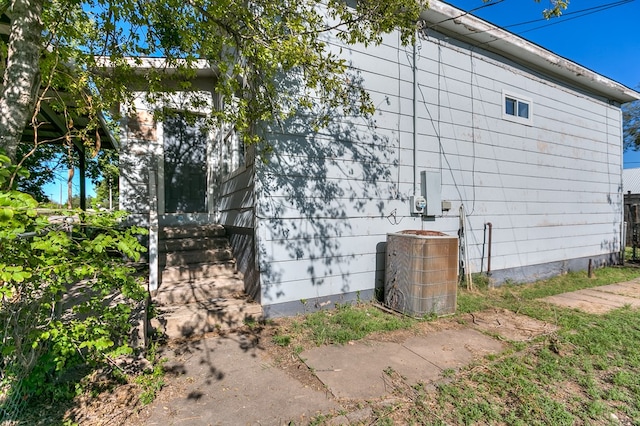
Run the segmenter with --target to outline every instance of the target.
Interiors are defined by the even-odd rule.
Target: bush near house
[[[57,212],[56,221],[37,213],[37,202],[29,195],[15,190],[15,178],[26,173],[12,166],[8,157],[0,153],[0,424],[15,417],[24,403],[34,397],[52,400],[73,395],[77,381],[69,380],[70,375],[76,377],[81,365],[84,372],[97,368],[119,355],[133,353],[131,345],[132,321],[144,302],[146,294],[140,279],[129,265],[130,260],[137,261],[144,249],[135,237],[144,230],[135,227],[123,229],[118,226],[122,213],[85,214],[78,211]]]

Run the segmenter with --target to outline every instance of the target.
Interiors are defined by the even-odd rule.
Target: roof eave
[[[203,59],[199,59],[192,62],[187,62],[186,60],[176,59],[170,61],[166,58],[160,57],[128,57],[124,59],[127,65],[131,67],[135,72],[141,74],[149,70],[161,71],[165,75],[170,76],[178,72],[178,69],[183,66],[194,70],[197,77],[215,77],[218,71],[216,67],[208,61]],[[107,56],[96,57],[96,64],[97,68],[110,69],[114,67],[112,60]]]
[[[429,28],[476,46],[481,45],[483,49],[494,52],[527,66],[578,86],[605,97],[620,104],[640,100],[640,93],[574,62],[558,55],[540,46],[495,25],[438,0],[430,0],[428,9],[421,14],[421,18],[426,21]]]

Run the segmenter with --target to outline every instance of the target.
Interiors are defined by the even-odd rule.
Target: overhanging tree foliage
[[[17,420],[22,406],[33,395],[52,398],[69,396],[74,384],[57,382],[65,371],[80,364],[95,366],[120,355],[133,353],[131,343],[143,336],[140,330],[132,330],[132,324],[145,321],[144,299],[146,295],[141,280],[132,266],[123,260],[124,256],[137,262],[143,249],[136,236],[144,231],[135,227],[122,230],[118,224],[121,214],[89,214],[69,212],[51,217],[44,216],[36,210],[38,203],[30,195],[17,191],[10,181],[15,173],[26,174],[25,170],[17,169],[0,150],[0,278],[0,423]]]
[[[635,101],[622,106],[623,118],[623,132],[624,150],[636,150],[640,149],[640,101]]]
[[[23,127],[28,122],[36,134],[40,124],[36,114],[44,102],[63,116],[67,130],[64,141],[78,140],[89,146],[100,145],[95,133],[99,121],[98,114],[129,100],[129,88],[139,80],[152,97],[169,90],[163,69],[148,70],[144,75],[136,71],[140,62],[132,58],[150,56],[167,58],[163,66],[179,69],[172,79],[179,82],[176,89],[189,90],[191,78],[204,60],[216,73],[213,90],[225,100],[223,107],[212,111],[213,120],[233,124],[242,136],[255,143],[258,123],[281,121],[304,107],[317,106],[315,118],[320,125],[327,117],[322,113],[334,107],[345,107],[345,113],[371,113],[373,108],[367,93],[354,85],[345,74],[349,65],[326,42],[328,34],[344,43],[378,44],[382,34],[398,29],[404,44],[414,39],[414,28],[420,13],[427,5],[424,0],[373,0],[352,2],[340,0],[249,0],[51,0],[0,0],[0,10],[11,18],[11,30],[8,45],[2,46],[7,65],[3,72],[3,88],[0,94],[0,145],[13,160]],[[554,0],[546,16],[558,15],[567,5],[566,0]],[[89,124],[81,129],[75,126],[77,116],[89,117]]]

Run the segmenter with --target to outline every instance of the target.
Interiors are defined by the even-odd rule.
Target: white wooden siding
[[[470,51],[463,43],[433,34],[419,44],[415,87],[413,82],[412,47],[399,46],[397,36],[387,36],[381,47],[344,49],[344,55],[369,90],[377,109],[370,127],[360,118],[336,117],[331,131],[324,130],[317,134],[273,133],[270,138],[278,155],[257,167],[256,184],[257,247],[260,258],[262,304],[269,305],[372,289],[381,275],[381,254],[387,233],[408,229],[432,229],[455,235],[458,231],[460,205],[465,207],[471,271],[479,271],[487,262],[482,259],[485,222],[493,223],[492,270],[507,270],[618,252],[621,215],[620,171],[622,162],[620,110],[601,99],[564,85],[479,48]],[[410,216],[408,200],[420,178],[413,171],[440,171],[442,179],[442,199],[452,202],[452,209],[431,222]],[[502,119],[503,90],[532,99],[532,126]],[[416,146],[414,165],[414,113]],[[417,107],[414,112],[414,88]]]
[[[227,177],[220,185],[217,206],[220,217],[220,223],[227,226],[253,229],[254,225],[254,195],[253,191],[254,177],[253,166],[251,165]]]
[[[145,223],[150,210],[149,201],[149,184],[150,172],[156,165],[158,153],[158,147],[157,134],[151,133],[146,137],[131,130],[129,120],[136,120],[136,117],[125,117],[122,121],[120,131],[120,150],[119,154],[120,182],[119,208],[130,213],[134,222]],[[152,112],[143,104],[137,102],[135,106],[138,114],[151,116]]]

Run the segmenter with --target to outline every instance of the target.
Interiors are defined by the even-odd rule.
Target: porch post
[[[149,187],[149,278],[148,291],[152,292],[158,289],[159,274],[158,255],[159,236],[158,235],[159,230],[158,219],[158,205],[157,176],[156,167],[157,161],[154,154],[152,164],[148,171]]]

